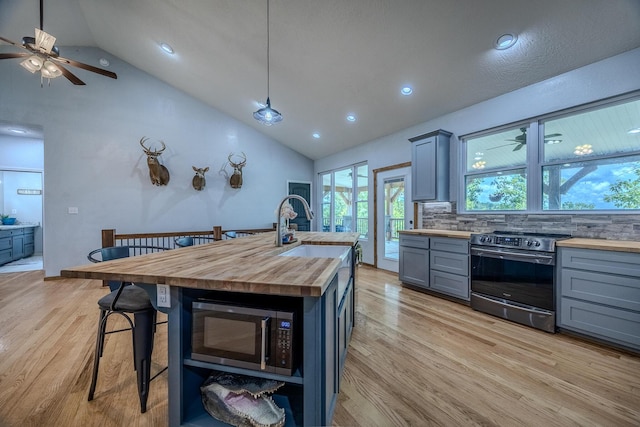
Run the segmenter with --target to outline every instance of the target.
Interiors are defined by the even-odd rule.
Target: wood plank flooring
[[[333,422],[337,426],[640,426],[640,357],[561,334],[548,334],[476,312],[465,306],[402,287],[394,274],[361,266],[358,273],[356,326],[354,330]],[[105,292],[99,281],[76,279],[43,281],[43,272],[0,274],[0,426],[167,426],[167,375],[163,373],[151,383],[147,414],[140,414],[131,353],[131,342],[128,333],[108,336],[94,402],[87,402],[98,312],[96,302]],[[166,365],[166,326],[159,326],[153,360],[152,374]]]

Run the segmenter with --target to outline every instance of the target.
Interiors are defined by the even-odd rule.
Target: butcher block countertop
[[[287,257],[277,255],[301,244],[353,246],[358,240],[359,233],[296,232],[297,243],[275,247],[275,232],[267,233],[181,248],[156,253],[68,268],[61,271],[62,277],[121,281],[154,284],[166,284],[172,286],[223,291],[293,296],[322,296],[340,266],[340,260],[336,258]]]
[[[626,252],[640,253],[640,242],[636,241],[607,240],[601,239],[576,238],[572,238],[570,239],[557,241],[555,246],[562,247],[604,250]]]
[[[415,234],[428,236],[439,237],[445,237],[465,239],[470,239],[472,232],[468,231],[442,230],[438,229],[415,229],[411,230],[402,230],[398,233],[409,234]]]

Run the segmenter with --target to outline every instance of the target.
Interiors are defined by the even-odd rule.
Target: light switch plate
[[[169,308],[171,307],[170,300],[170,293],[169,289],[170,289],[168,285],[164,285],[158,284],[157,287],[157,306],[160,307],[164,307]]]

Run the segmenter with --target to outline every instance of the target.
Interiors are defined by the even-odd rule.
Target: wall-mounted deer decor
[[[169,171],[165,166],[159,163],[158,156],[164,151],[166,147],[163,141],[160,141],[163,147],[159,150],[152,150],[143,144],[150,138],[142,137],[140,143],[147,157],[147,162],[149,169],[150,178],[153,185],[161,186],[162,185],[167,185],[170,179]]]
[[[243,183],[242,172],[243,167],[246,165],[246,156],[243,151],[239,157],[242,157],[242,161],[237,163],[233,162],[232,158],[234,154],[232,152],[228,157],[228,162],[233,168],[233,173],[230,178],[230,186],[235,189],[241,188]]]
[[[201,168],[197,168],[194,166],[192,166],[193,170],[195,171],[195,175],[192,180],[192,185],[195,190],[200,191],[206,186],[206,180],[204,175],[209,169],[209,167]]]

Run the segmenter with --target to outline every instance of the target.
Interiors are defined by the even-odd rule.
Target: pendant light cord
[[[269,20],[269,0],[267,0],[267,98],[269,98],[270,88],[270,41]]]
[[[42,32],[43,28],[43,0],[40,0],[40,29]]]

